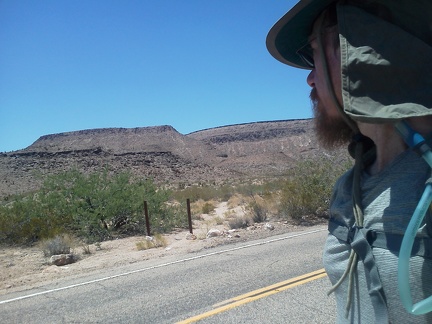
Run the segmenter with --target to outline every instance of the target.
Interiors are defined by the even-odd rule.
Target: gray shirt
[[[395,159],[388,167],[378,174],[372,176],[365,173],[362,176],[362,204],[364,208],[364,228],[373,229],[379,232],[403,235],[413,213],[423,192],[426,180],[431,176],[431,169],[422,158],[411,150],[407,150]],[[419,316],[412,315],[406,312],[400,301],[397,279],[398,256],[396,252],[383,248],[374,247],[372,251],[378,268],[388,308],[390,323],[432,323],[432,313]],[[354,291],[353,300],[348,318],[345,318],[345,309],[348,297],[347,293],[348,279],[335,291],[338,323],[375,323],[373,306],[368,291],[363,264],[359,260],[354,281]],[[330,208],[331,218],[349,227],[354,226],[354,218],[352,210],[352,169],[340,178],[335,187]],[[350,245],[329,234],[325,246],[323,257],[324,265],[332,284],[336,283],[345,271],[351,249]],[[414,303],[426,298],[432,295],[432,259],[426,259],[420,256],[414,256],[410,261],[411,289]],[[417,236],[424,237],[431,237],[432,219],[430,211],[425,218]]]

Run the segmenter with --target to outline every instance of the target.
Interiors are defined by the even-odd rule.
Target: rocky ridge
[[[30,146],[22,150],[0,154],[0,201],[11,195],[36,190],[42,183],[44,176],[76,168],[85,172],[92,172],[107,166],[112,172],[129,171],[137,177],[154,179],[157,183],[172,184],[219,183],[223,181],[237,179],[271,177],[285,175],[294,164],[303,159],[328,159],[339,162],[347,157],[344,149],[333,152],[324,151],[317,143],[311,119],[261,122],[226,126],[202,130],[185,135],[179,133],[171,126],[95,129],[48,135],[42,136]]]

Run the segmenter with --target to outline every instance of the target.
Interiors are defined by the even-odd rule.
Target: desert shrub
[[[202,207],[202,213],[205,214],[209,214],[214,211],[215,207],[212,203],[208,202],[206,202]]]
[[[152,225],[156,233],[165,233],[169,232],[175,228],[188,228],[188,219],[187,212],[186,201],[180,203],[175,205],[170,205],[164,202],[163,203],[163,199],[171,199],[171,192],[165,190],[165,196],[161,196],[160,199],[162,199],[159,204],[159,208],[155,210],[159,212],[151,216]]]
[[[90,245],[86,244],[83,244],[82,247],[83,254],[88,255],[92,254],[91,253]]]
[[[250,225],[250,221],[249,218],[242,216],[239,216],[229,219],[228,224],[231,229],[235,229],[246,228]]]
[[[152,180],[140,181],[133,181],[129,173],[111,175],[106,168],[104,170],[87,175],[74,170],[48,177],[38,193],[25,197],[17,197],[13,202],[6,206],[0,206],[0,218],[1,240],[6,243],[30,243],[44,239],[52,238],[61,233],[70,233],[79,237],[88,243],[99,242],[118,236],[142,233],[146,231],[143,208],[144,200],[147,201],[152,231],[163,233],[175,227],[187,227],[187,219],[184,207],[171,206],[167,203],[170,199],[170,192],[156,187]]]
[[[236,193],[245,196],[254,197],[252,196],[257,195],[261,196],[268,191],[268,186],[270,182],[260,181],[262,182],[256,183],[244,183],[240,185],[238,185],[236,189]]]
[[[15,201],[6,206],[0,207],[0,241],[9,244],[30,244],[41,239],[53,238],[55,236],[66,232],[67,217],[59,217],[51,210],[50,206],[44,206],[41,197],[37,195],[32,195],[27,197],[17,197]]]
[[[165,238],[162,234],[157,234],[153,237],[149,237],[148,239],[141,241],[137,242],[136,245],[137,250],[146,250],[152,248],[165,247],[167,246],[167,242]]]
[[[218,216],[214,218],[214,220],[217,226],[218,225],[222,225],[224,221],[224,218],[219,216]]]
[[[231,196],[235,194],[235,190],[237,189],[232,186],[228,185],[215,186],[217,185],[210,186],[212,185],[195,185],[177,191],[172,194],[174,198],[179,201],[186,201],[186,199],[190,199],[191,202],[195,202],[199,200],[209,201],[210,200],[218,200],[227,201]]]
[[[246,201],[244,196],[239,194],[235,194],[228,200],[227,204],[229,208],[233,208],[239,206],[239,205],[243,205],[245,202]]]
[[[196,185],[192,186],[186,187],[184,189],[178,190],[174,193],[174,198],[178,201],[185,201],[189,198],[192,203],[200,200],[204,200],[205,201],[213,199],[215,195],[216,190],[212,187],[208,186],[201,186]]]
[[[267,221],[268,217],[268,211],[266,207],[254,200],[249,204],[247,208],[252,219],[254,223],[261,223]]]
[[[233,185],[228,183],[221,185],[196,185],[187,187],[183,184],[180,188],[173,193],[173,197],[178,201],[186,201],[187,198],[193,203],[201,201],[229,201],[236,197],[246,196],[248,197],[256,195],[267,198],[271,196],[273,192],[279,190],[281,181],[279,180],[262,180],[259,182],[245,183]]]
[[[328,162],[320,162],[306,161],[298,164],[292,171],[288,180],[283,183],[281,194],[279,211],[281,215],[297,220],[306,215],[314,215],[319,217],[323,217],[327,215],[330,200],[333,186],[335,181],[348,167],[347,165],[337,166]]]
[[[72,240],[70,236],[66,235],[58,235],[54,237],[55,238],[45,240],[40,243],[40,247],[42,250],[45,256],[48,257],[53,255],[64,254],[69,254],[74,245]]]
[[[204,200],[200,199],[192,203],[191,204],[191,211],[193,219],[198,219],[202,218],[203,210],[209,207],[203,207],[207,204],[212,204],[214,203],[210,201],[206,202]]]

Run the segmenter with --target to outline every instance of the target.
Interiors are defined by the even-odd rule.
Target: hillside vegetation
[[[298,164],[290,175],[275,180],[244,184],[228,184],[217,186],[193,186],[175,191],[156,186],[151,180],[134,180],[129,173],[112,174],[106,169],[87,175],[75,170],[48,177],[39,191],[30,194],[17,196],[0,206],[0,241],[7,244],[31,244],[65,234],[78,238],[88,244],[133,235],[145,235],[147,230],[144,214],[144,201],[147,202],[150,219],[150,227],[153,233],[165,233],[177,228],[188,228],[188,219],[185,204],[187,198],[197,205],[201,200],[201,210],[196,210],[195,217],[202,213],[209,213],[214,207],[211,201],[227,201],[236,196],[241,196],[249,211],[248,218],[230,219],[231,228],[246,226],[252,223],[266,221],[270,215],[296,222],[326,218],[332,184],[345,168],[329,169],[329,164],[306,161]]]
[[[254,123],[221,127],[183,135],[170,126],[151,127],[131,129],[110,129],[90,130],[43,136],[27,149],[1,154],[0,159],[0,242],[8,244],[29,244],[67,234],[89,244],[131,235],[144,235],[149,224],[154,233],[165,233],[177,228],[187,228],[186,198],[192,201],[193,217],[210,212],[216,202],[236,199],[248,209],[247,217],[237,218],[234,214],[227,220],[232,228],[265,221],[271,216],[295,222],[305,222],[327,217],[328,205],[334,180],[351,165],[341,150],[331,153],[321,150],[316,142],[311,120]],[[144,200],[148,205],[151,224],[146,223],[144,217]]]

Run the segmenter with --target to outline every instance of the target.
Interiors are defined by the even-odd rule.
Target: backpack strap
[[[372,248],[375,247],[389,250],[390,251],[395,254],[399,253],[404,234],[385,233],[371,229],[367,229],[362,228],[366,240]],[[329,222],[328,229],[331,234],[340,240],[347,244],[351,244],[355,235],[356,228],[350,228],[334,219],[330,219]],[[415,237],[414,243],[411,256],[420,256],[426,258],[432,259],[432,238],[428,237]]]
[[[379,324],[388,322],[388,314],[386,300],[379,273],[372,251],[372,247],[368,239],[369,238],[374,236],[371,232],[371,230],[363,227],[354,226],[349,228],[339,223],[333,219],[330,219],[329,224],[329,232],[340,240],[350,245],[351,247],[357,254],[363,263],[365,271],[365,275],[369,293],[375,313],[375,317]]]

